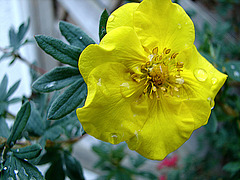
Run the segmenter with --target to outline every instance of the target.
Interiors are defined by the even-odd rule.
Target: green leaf
[[[78,69],[76,68],[65,66],[61,66],[63,67],[57,67],[52,70],[49,72],[43,75],[38,79],[34,82],[32,86],[34,90],[35,90],[38,92],[52,92],[52,91],[61,89],[73,83],[77,80],[82,78],[80,74]]]
[[[11,96],[16,90],[18,87],[20,83],[20,80],[18,81],[12,86],[11,87],[8,91],[6,97],[7,98]]]
[[[17,35],[13,27],[11,27],[9,31],[9,35],[10,47],[14,47],[12,48],[17,49],[19,45],[19,43]]]
[[[1,82],[0,87],[0,101],[2,101],[6,99],[7,89],[8,82],[8,78],[7,75],[4,75],[4,76]]]
[[[90,44],[95,44],[95,42],[85,33],[78,27],[74,25],[67,22],[61,21],[59,24],[59,28],[61,32],[61,33],[71,45],[79,47],[81,50],[86,49],[84,48]]]
[[[138,168],[142,165],[144,164],[144,163],[147,159],[144,157],[138,154],[135,156],[131,156],[130,159],[131,164],[136,168]]]
[[[75,67],[78,67],[78,62],[79,56],[81,52],[81,49],[77,48],[77,47],[66,44],[63,42],[57,39],[50,37],[42,35],[36,35],[35,38],[40,48],[42,48],[46,53],[50,55],[57,60],[63,63],[68,64]]]
[[[22,100],[23,99],[18,98],[14,98],[12,99],[7,101],[7,104],[13,104]]]
[[[12,53],[10,52],[6,52],[8,53],[4,53],[0,58],[0,62],[1,61],[4,59],[12,56]]]
[[[83,79],[80,79],[73,84],[61,95],[54,101],[49,110],[48,117],[49,120],[54,120],[59,119],[65,116],[73,111],[80,105],[84,102],[86,97],[87,91],[85,81],[84,83]]]
[[[26,125],[25,129],[29,134],[31,136],[39,136],[43,135],[45,130],[45,126],[44,121],[40,114],[40,113],[35,106],[35,105],[32,101],[31,104],[31,113],[28,121]]]
[[[30,115],[31,111],[31,107],[30,102],[26,102],[21,108],[20,110],[17,114],[16,119],[14,123],[13,127],[11,131],[11,133],[7,141],[7,144],[11,147],[15,144],[16,140],[21,137],[21,134],[23,130],[25,127]]]
[[[223,168],[223,170],[227,171],[227,172],[231,173],[232,177],[233,176],[238,172],[240,172],[240,162],[229,162],[231,163],[227,163]]]
[[[207,123],[206,127],[210,132],[215,133],[217,131],[218,123],[216,115],[214,109],[211,113],[208,124]]]
[[[23,39],[29,27],[30,22],[30,18],[29,18],[27,23],[25,26],[25,23],[22,23],[19,28],[18,30],[17,37],[19,42],[21,42]]]
[[[49,169],[47,171],[45,175],[46,180],[55,180],[53,179],[60,180],[64,180],[65,178],[65,173],[63,167],[63,162],[60,156],[57,161],[53,162]]]
[[[99,28],[99,39],[101,40],[106,34],[106,27],[107,21],[109,16],[106,10],[107,9],[105,9],[102,14],[100,19]]]
[[[39,170],[34,166],[26,161],[22,160],[17,158],[12,155],[6,161],[4,165],[3,172],[1,177],[3,180],[7,180],[11,179],[16,180],[20,179],[22,180],[29,179],[44,180],[44,178]]]
[[[6,102],[0,102],[0,115],[4,113],[7,109],[8,107],[8,103]]]
[[[45,147],[46,140],[54,141],[55,140],[60,137],[60,135],[64,133],[64,129],[59,125],[58,126],[54,126],[46,130],[45,134],[42,137],[40,141],[40,145],[43,147]]]
[[[226,72],[228,73],[229,77],[230,77],[235,80],[239,82],[240,82],[240,62],[238,61],[231,61],[226,63],[225,64]]]
[[[70,153],[65,152],[64,155],[64,160],[66,167],[66,173],[68,177],[72,180],[84,180],[84,178],[81,165],[76,159],[69,154]]]
[[[35,158],[39,156],[42,150],[42,147],[38,144],[35,144],[25,147],[17,149],[11,149],[12,153],[13,151],[14,156],[20,159],[25,159],[29,160]]]
[[[0,117],[0,136],[3,137],[8,138],[10,133],[10,131],[6,122],[4,118],[2,117]]]

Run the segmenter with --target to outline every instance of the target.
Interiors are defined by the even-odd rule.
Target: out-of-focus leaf
[[[227,163],[223,168],[223,170],[227,171],[227,172],[231,173],[231,174],[233,177],[236,173],[240,172],[240,162],[229,162],[231,163]]]
[[[10,97],[16,90],[18,87],[20,83],[20,80],[18,81],[15,83],[14,82],[14,86],[13,84],[10,89],[9,89],[7,93],[6,98]]]
[[[10,131],[6,122],[4,118],[0,116],[0,136],[3,137],[8,138],[10,133]]]
[[[217,131],[218,123],[216,115],[214,109],[211,113],[208,124],[207,123],[206,127],[210,132],[215,133]]]
[[[81,165],[76,159],[69,154],[70,153],[65,152],[64,155],[64,160],[66,167],[66,173],[68,177],[72,180],[84,180],[84,178]]]
[[[30,115],[31,111],[31,107],[30,102],[26,102],[21,108],[20,110],[17,114],[16,119],[14,123],[13,127],[11,131],[11,133],[7,141],[7,144],[11,147],[13,146],[18,138],[20,138],[22,132],[25,127]]]
[[[53,120],[59,119],[65,116],[73,111],[81,104],[85,101],[86,96],[87,92],[86,85],[83,80],[84,79],[80,79],[73,84],[61,95],[54,101],[50,108],[48,116],[48,119]]]
[[[71,45],[79,47],[82,50],[87,46],[90,44],[95,44],[95,42],[85,33],[78,27],[74,25],[67,22],[61,21],[59,24],[59,28],[61,32],[61,33]]]
[[[52,92],[52,91],[61,89],[73,83],[77,80],[82,78],[80,74],[78,69],[76,68],[65,66],[61,67],[57,67],[52,70],[49,72],[43,75],[38,79],[34,82],[32,86],[34,90],[35,90],[38,92]]]
[[[12,53],[10,52],[6,53],[4,53],[0,58],[0,63],[1,61],[2,60],[4,59],[12,56]]]
[[[29,18],[27,23],[25,26],[25,23],[22,23],[19,28],[18,30],[17,37],[19,42],[22,41],[29,27],[30,22],[30,18]]]
[[[0,116],[2,114],[7,110],[8,106],[7,102],[0,102]]]
[[[99,39],[101,40],[106,34],[106,27],[107,21],[109,16],[106,10],[107,9],[105,9],[102,14],[100,19],[99,28]]]
[[[14,98],[12,99],[7,101],[8,104],[13,104],[18,102],[22,100],[19,98]]]
[[[144,163],[147,159],[144,157],[138,154],[135,156],[131,156],[130,159],[131,164],[136,168],[138,168],[142,165],[144,164]]]
[[[26,125],[25,129],[29,134],[31,136],[39,136],[43,135],[45,130],[45,126],[44,121],[40,114],[40,112],[36,109],[35,104],[34,105],[32,101],[31,103],[31,113],[28,121]]]
[[[11,149],[12,153],[13,151],[14,156],[15,156],[20,159],[25,159],[29,160],[35,158],[39,156],[42,150],[42,147],[38,144],[35,144],[25,147],[17,149]]]
[[[9,31],[9,36],[10,46],[14,48],[15,49],[17,49],[19,45],[19,43],[17,35],[13,27],[11,27]]]
[[[47,171],[45,175],[46,180],[55,180],[53,179],[60,180],[64,180],[65,178],[65,173],[63,167],[63,162],[60,156],[58,159],[59,160],[54,161],[50,167]]]
[[[50,37],[42,35],[36,35],[35,38],[40,48],[43,49],[46,53],[50,55],[57,60],[63,63],[68,64],[75,67],[78,67],[78,62],[79,56],[81,52],[81,49],[77,48],[77,47],[66,44],[63,42],[57,39]]]
[[[8,79],[7,75],[4,75],[4,76],[1,82],[0,87],[0,101],[1,101],[5,100],[7,92]]]
[[[225,64],[226,72],[228,73],[229,77],[230,77],[235,80],[239,82],[240,82],[240,62],[238,61],[231,61],[226,63]]]
[[[7,180],[11,179],[16,180],[34,179],[37,180],[44,180],[44,178],[39,170],[34,166],[26,161],[22,160],[17,158],[12,155],[6,161],[4,165],[3,171],[1,177],[3,180]]]

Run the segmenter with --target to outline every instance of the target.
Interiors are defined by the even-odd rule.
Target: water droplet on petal
[[[240,75],[240,73],[238,71],[234,71],[234,76],[239,77]]]
[[[211,109],[213,109],[215,104],[214,100],[210,97],[209,96],[207,100],[209,101]]]
[[[18,170],[14,170],[14,173],[17,174],[18,174],[19,171]]]
[[[230,69],[235,69],[235,66],[233,65],[229,66],[232,68]]]
[[[180,28],[181,30],[182,26],[179,22],[178,27],[179,30]]]
[[[78,38],[81,40],[84,38],[81,36]]]
[[[208,78],[208,76],[207,72],[203,69],[195,69],[194,71],[194,75],[197,80],[203,82]]]
[[[117,144],[121,142],[122,142],[123,135],[121,135],[117,133],[111,133],[110,138],[110,142],[113,144]]]
[[[217,83],[218,79],[214,77],[212,79],[212,84],[215,85]]]
[[[99,78],[97,85],[100,86],[102,86],[101,82],[101,78]]]
[[[139,136],[139,131],[135,131],[134,135],[135,133],[135,135],[131,140],[131,144],[129,144],[129,149],[134,150],[135,150],[139,147],[140,143]]]
[[[110,22],[114,20],[115,18],[115,16],[113,14],[109,16],[108,21]]]

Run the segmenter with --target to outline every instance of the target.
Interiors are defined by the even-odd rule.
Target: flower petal
[[[86,83],[87,83],[88,76],[93,69],[99,65],[108,62],[118,62],[123,64],[130,69],[138,68],[142,63],[146,62],[147,55],[142,46],[136,34],[132,28],[126,27],[122,27],[115,29],[110,32],[106,35],[104,37],[99,45],[93,44],[95,45],[90,45],[86,48],[84,50],[81,54],[79,60],[79,68],[82,75]]]
[[[128,141],[127,141],[129,148],[135,150],[142,155],[147,158],[157,160],[161,160],[165,158],[165,156],[172,152],[181,146],[185,142],[189,139],[194,129],[194,119],[202,119],[202,123],[205,123],[208,118],[210,114],[210,110],[207,102],[203,102],[200,100],[194,99],[190,101],[186,100],[183,101],[176,97],[170,97],[162,96],[160,101],[155,100],[149,101],[150,108],[149,116],[144,126],[138,133],[137,135]]]
[[[137,9],[134,13],[134,27],[144,47],[152,49],[158,46],[161,52],[165,48],[171,49],[175,52],[178,52],[185,48],[190,47],[193,43],[195,38],[195,34],[194,27],[193,23],[182,7],[177,4],[171,2],[171,0],[146,0],[141,2]]]
[[[137,8],[139,4],[140,3],[128,3],[120,7],[111,14],[108,19],[107,26],[107,33],[108,33],[112,30],[119,27],[124,26],[128,26],[133,28],[133,13]]]
[[[223,85],[227,78],[227,75],[224,74],[220,72],[210,63],[203,57],[200,54],[197,50],[195,46],[192,46],[192,47],[183,51],[177,56],[177,60],[182,62],[184,63],[182,75],[184,82],[183,86],[185,90],[189,100],[194,99],[198,99],[207,102],[208,104],[209,109],[213,108],[214,104],[214,99],[220,89]],[[196,129],[203,125],[201,120],[200,122],[196,120],[195,121],[195,129]]]
[[[115,144],[129,139],[133,136],[135,132],[142,128],[147,116],[148,106],[147,101],[141,96],[143,89],[143,84],[133,81],[130,74],[129,70],[123,64],[111,62],[100,65],[93,70],[90,74],[88,80],[88,94],[86,102],[84,107],[77,109],[77,114],[78,118],[83,126],[84,130],[89,134],[101,140],[109,142]]]

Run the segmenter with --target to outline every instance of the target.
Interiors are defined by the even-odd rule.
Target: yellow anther
[[[172,49],[167,49],[165,52],[165,54],[169,54],[171,50]]]
[[[155,47],[152,51],[153,56],[154,55],[157,55],[158,53],[158,47]]]

